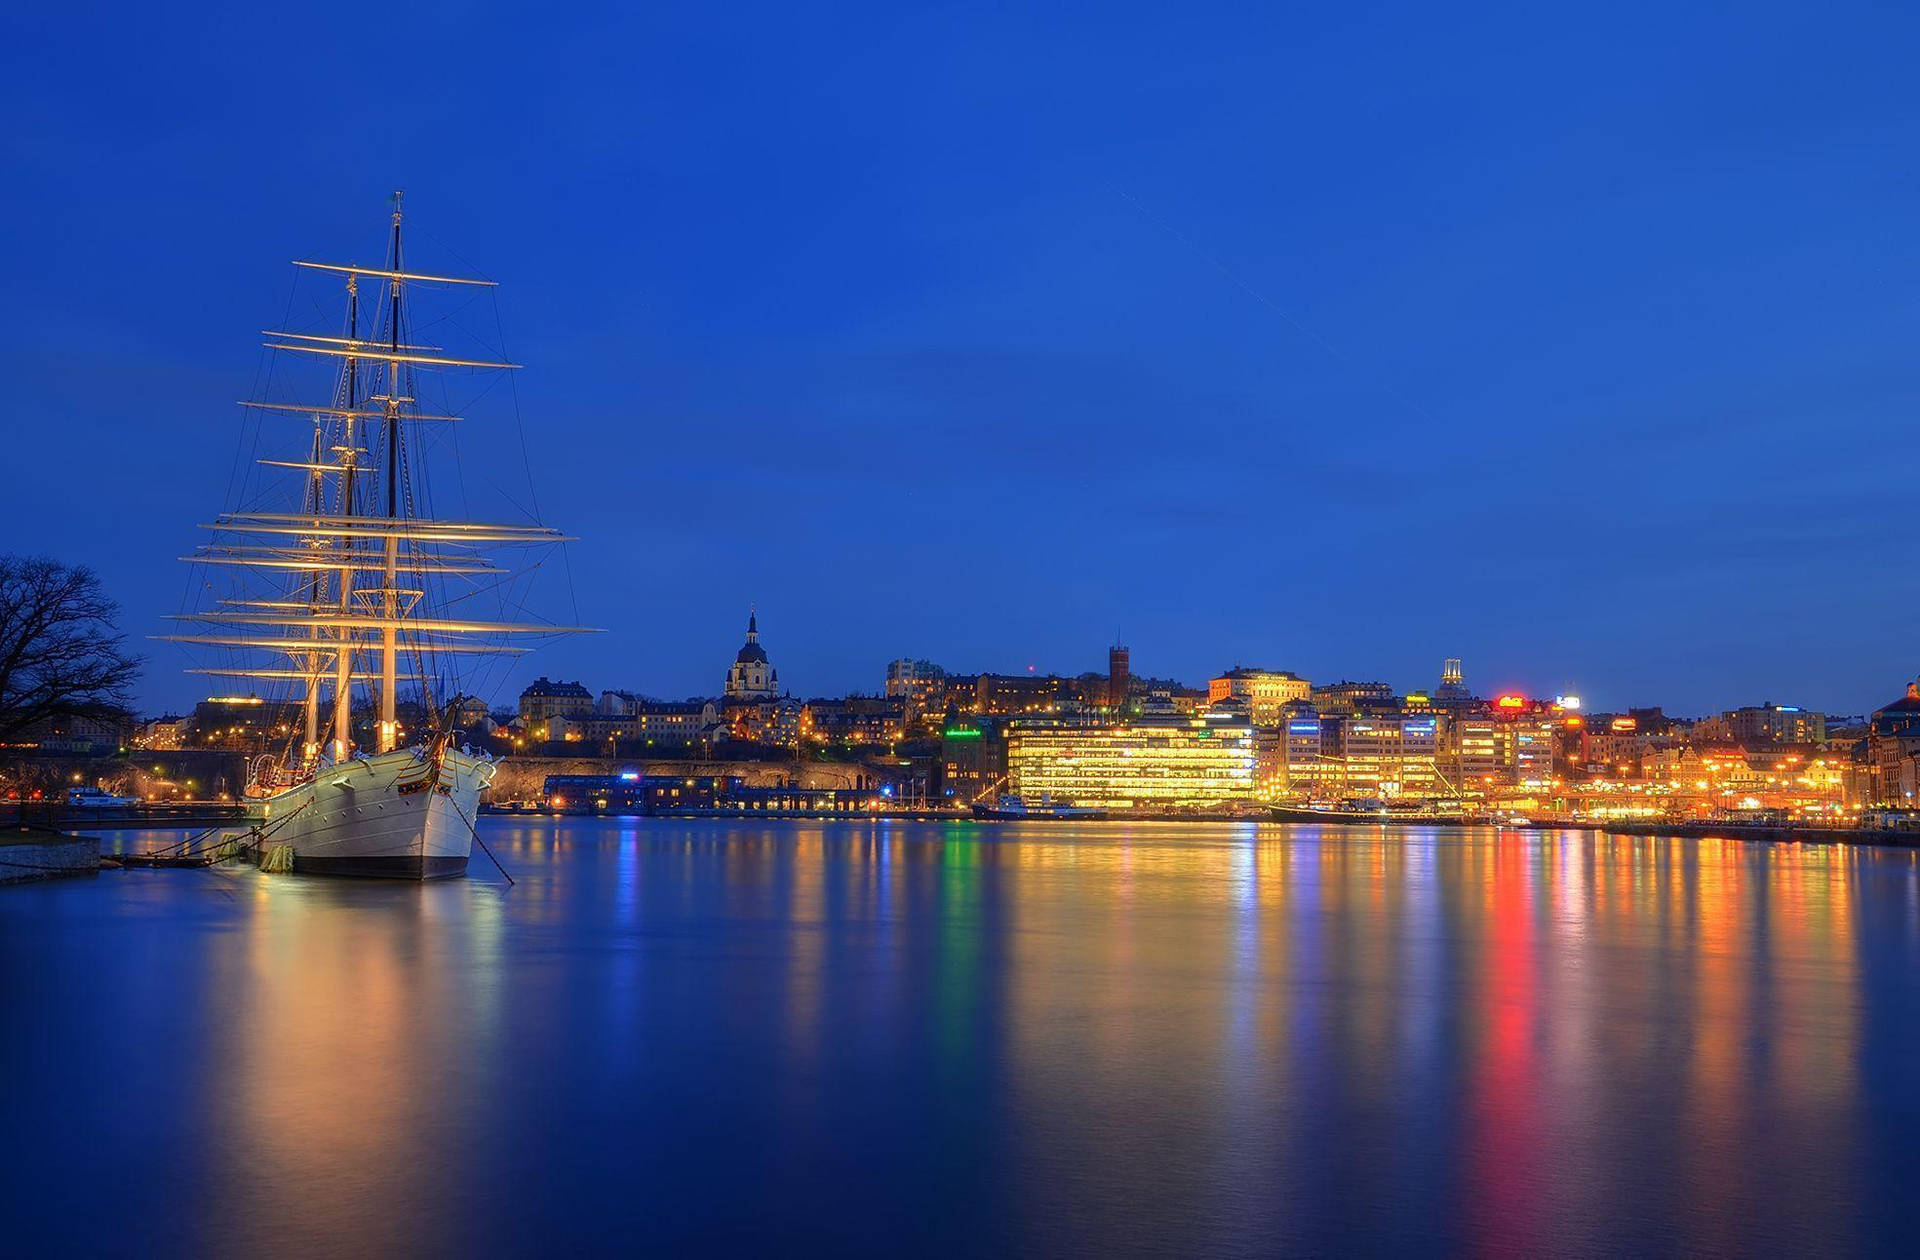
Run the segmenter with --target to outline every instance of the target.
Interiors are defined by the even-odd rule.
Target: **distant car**
[[[126,808],[139,803],[137,798],[123,797],[110,794],[96,787],[76,787],[69,790],[67,798],[68,808],[94,810]]]

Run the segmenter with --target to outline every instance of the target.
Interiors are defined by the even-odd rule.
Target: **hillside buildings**
[[[783,691],[752,612],[718,695],[669,700],[542,676],[523,690],[510,726],[476,697],[454,696],[443,708],[465,737],[507,753],[852,763],[913,789],[913,799],[960,808],[1012,792],[1107,809],[1257,811],[1267,803],[1449,802],[1594,816],[1715,817],[1747,810],[1781,810],[1797,817],[1869,808],[1920,809],[1920,686],[1863,718],[1838,719],[1793,705],[1766,702],[1687,721],[1650,705],[1612,713],[1584,711],[1575,697],[1474,696],[1459,657],[1443,662],[1436,685],[1401,692],[1379,679],[1313,683],[1300,672],[1237,665],[1210,678],[1204,690],[1135,674],[1127,645],[1109,644],[1103,669],[1074,674],[953,672],[930,660],[905,655],[887,663],[876,695],[796,697]],[[288,715],[251,696],[209,700],[189,718],[153,724],[133,740],[139,747],[245,750],[286,735]]]
[[[595,697],[578,681],[551,681],[543,675],[520,693],[518,708],[520,723],[528,738],[543,741],[556,737],[551,734],[550,723],[555,717],[583,717],[594,712]]]

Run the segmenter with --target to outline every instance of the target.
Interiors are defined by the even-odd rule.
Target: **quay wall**
[[[97,838],[57,835],[48,835],[41,839],[16,839],[14,834],[0,834],[0,885],[64,877],[82,877],[98,875],[100,842]]]
[[[13,760],[0,773],[0,782],[24,798],[37,789],[47,800],[64,801],[68,788],[78,785],[97,786],[112,794],[146,799],[156,793],[165,799],[217,800],[222,792],[238,798],[246,782],[246,759],[242,754],[205,750],[137,751],[115,757],[49,757]],[[634,769],[645,775],[739,777],[750,785],[770,787],[796,784],[804,788],[849,790],[902,782],[902,767],[884,762],[760,761],[614,758],[603,756],[556,757],[514,756],[503,759],[487,800],[497,802],[538,799],[548,775],[611,775]]]
[[[632,770],[646,776],[739,777],[751,786],[777,787],[795,783],[804,788],[849,790],[897,782],[900,767],[857,763],[661,760],[599,757],[513,757],[503,760],[486,799],[491,802],[538,800],[549,775],[611,775]]]

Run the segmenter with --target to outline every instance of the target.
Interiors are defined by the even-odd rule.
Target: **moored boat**
[[[69,810],[85,812],[110,811],[125,812],[142,803],[136,798],[113,795],[97,787],[75,787],[68,790],[66,805]]]
[[[1339,825],[1420,824],[1425,825],[1480,825],[1489,820],[1484,811],[1471,812],[1461,808],[1441,808],[1436,803],[1417,803],[1405,806],[1393,805],[1377,800],[1352,800],[1333,805],[1285,805],[1272,807],[1267,815],[1276,822]]]
[[[971,807],[975,818],[987,820],[1099,820],[1107,817],[1107,812],[1097,808],[1077,806],[1070,802],[1044,796],[1030,802],[1019,795],[1004,795],[993,804],[977,803]]]

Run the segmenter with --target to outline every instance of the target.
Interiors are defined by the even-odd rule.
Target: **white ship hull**
[[[300,873],[423,880],[461,875],[467,868],[480,793],[495,776],[493,763],[448,748],[436,765],[422,749],[402,749],[321,769],[314,780],[266,799],[259,825],[264,837],[259,848],[263,862],[282,845],[292,846],[291,870]]]

